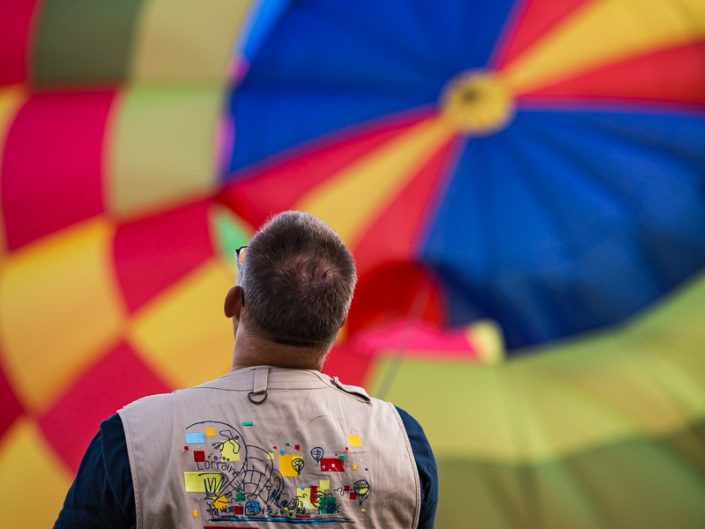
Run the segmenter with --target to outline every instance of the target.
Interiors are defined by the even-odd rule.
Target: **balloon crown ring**
[[[444,89],[441,101],[441,116],[460,132],[473,136],[494,134],[508,125],[514,114],[514,103],[511,91],[504,81],[498,76],[492,73],[480,71],[473,71],[463,73],[450,80]]]

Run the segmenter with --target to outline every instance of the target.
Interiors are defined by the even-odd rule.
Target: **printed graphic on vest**
[[[291,522],[299,524],[337,524],[354,522],[349,516],[352,508],[365,512],[372,488],[368,479],[368,470],[358,450],[363,441],[359,434],[351,434],[336,447],[314,446],[286,443],[282,446],[276,443],[264,446],[248,443],[242,432],[256,429],[255,422],[244,421],[242,429],[221,421],[209,420],[195,423],[185,428],[182,455],[184,459],[184,489],[187,494],[198,494],[202,506],[200,511],[194,510],[194,516],[201,515],[210,522]]]

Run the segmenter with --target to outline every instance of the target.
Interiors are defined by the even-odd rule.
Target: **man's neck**
[[[260,365],[268,365],[287,368],[321,370],[326,355],[318,348],[302,347],[279,344],[254,335],[242,327],[237,330],[234,349],[232,369],[238,369]]]

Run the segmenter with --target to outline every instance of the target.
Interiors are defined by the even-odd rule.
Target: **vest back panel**
[[[362,389],[345,386],[319,372],[261,366],[233,371],[215,380],[190,389],[140,399],[119,411],[124,426],[133,480],[138,529],[234,527],[252,527],[273,529],[314,526],[380,529],[417,527],[420,504],[419,476],[405,429],[393,404],[369,397]]]

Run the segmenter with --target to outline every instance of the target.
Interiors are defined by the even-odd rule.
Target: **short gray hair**
[[[352,300],[356,279],[355,263],[351,254],[335,231],[314,216],[298,211],[287,211],[273,217],[252,238],[243,262],[240,283],[244,291],[245,311],[244,316],[247,326],[261,336],[277,343],[299,346],[327,346],[334,340],[340,327],[344,322]]]

